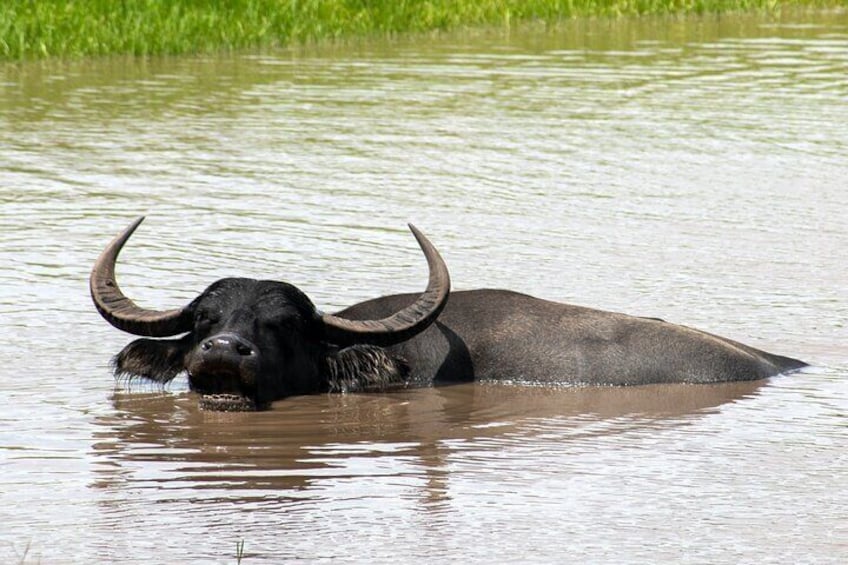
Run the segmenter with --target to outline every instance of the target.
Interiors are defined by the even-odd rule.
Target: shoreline
[[[20,62],[29,60],[93,58],[112,55],[149,56],[222,53],[328,43],[383,37],[396,37],[480,28],[505,29],[534,22],[545,25],[582,18],[608,18],[660,15],[677,16],[760,12],[777,16],[785,9],[807,9],[816,10],[845,7],[845,0],[572,0],[485,0],[409,2],[376,1],[366,7],[350,0],[330,0],[306,2],[271,0],[236,0],[225,3],[182,0],[164,3],[127,0],[119,4],[103,0],[37,3],[13,0],[0,6],[0,62]]]

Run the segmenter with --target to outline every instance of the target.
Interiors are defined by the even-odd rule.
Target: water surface
[[[848,14],[835,12],[762,17],[576,22],[554,29],[536,28],[220,57],[37,63],[0,66],[0,391],[0,557],[10,562],[236,562],[236,543],[244,540],[245,562],[551,562],[844,563],[848,557],[848,307],[844,268],[848,237]],[[119,274],[124,291],[146,306],[179,307],[220,276],[237,275],[290,280],[328,312],[380,294],[421,290],[427,267],[405,225],[412,220],[443,251],[456,289],[502,286],[546,298],[682,322],[815,364],[810,371],[751,384],[592,389],[467,385],[384,394],[324,395],[286,399],[263,413],[223,414],[200,411],[182,377],[164,390],[141,383],[114,383],[108,359],[130,340],[100,319],[88,299],[87,274],[102,246],[139,213],[149,216],[120,258]]]

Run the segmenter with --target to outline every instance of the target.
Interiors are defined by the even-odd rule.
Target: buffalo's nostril
[[[252,348],[247,345],[243,343],[236,343],[236,352],[240,355],[244,356],[248,356],[253,355],[254,352]]]
[[[250,342],[232,334],[220,334],[207,339],[200,344],[200,349],[205,353],[228,354],[233,354],[244,357],[256,355],[256,351]]]

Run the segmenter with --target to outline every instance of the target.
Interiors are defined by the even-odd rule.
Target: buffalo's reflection
[[[382,394],[317,395],[285,399],[264,412],[211,412],[199,410],[196,397],[189,393],[115,393],[113,414],[98,418],[99,430],[94,448],[101,464],[97,487],[113,488],[121,485],[223,489],[219,496],[249,498],[263,495],[258,490],[266,489],[284,497],[283,488],[302,493],[327,480],[363,477],[414,476],[424,481],[426,502],[438,502],[446,493],[447,463],[472,447],[476,458],[489,451],[501,457],[511,446],[538,443],[542,449],[569,449],[569,443],[636,431],[648,432],[684,425],[729,403],[756,394],[763,381],[704,385],[655,385],[635,387],[548,388],[477,383]]]

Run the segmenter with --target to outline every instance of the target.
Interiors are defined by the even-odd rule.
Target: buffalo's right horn
[[[149,310],[138,306],[123,294],[116,281],[115,268],[117,257],[125,243],[144,219],[144,216],[138,218],[110,242],[96,261],[90,276],[90,291],[94,304],[104,319],[117,328],[136,335],[155,337],[166,337],[189,331],[192,325],[192,312],[188,307],[165,311]]]

